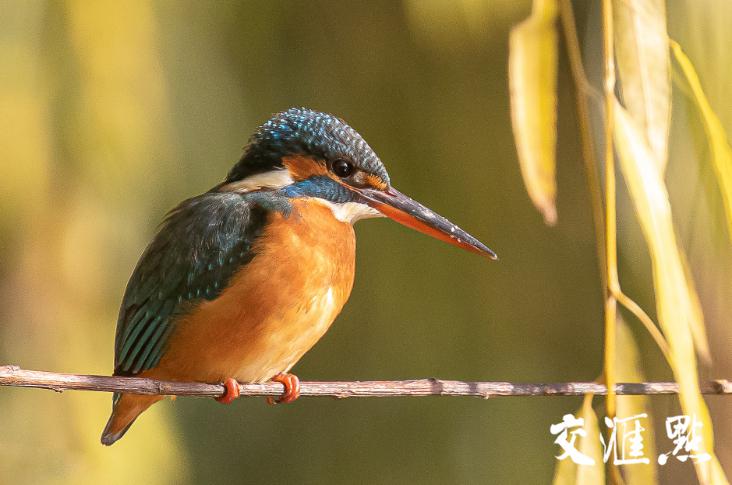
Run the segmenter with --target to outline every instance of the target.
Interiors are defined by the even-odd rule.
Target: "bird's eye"
[[[338,176],[342,178],[348,177],[352,174],[354,170],[354,165],[342,159],[338,159],[333,162],[332,167],[332,171]]]

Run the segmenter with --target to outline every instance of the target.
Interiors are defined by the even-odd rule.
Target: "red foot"
[[[288,373],[280,373],[273,377],[272,381],[283,383],[284,389],[284,393],[280,398],[276,399],[269,397],[267,399],[268,404],[272,405],[281,403],[284,404],[289,403],[297,399],[300,394],[300,383],[299,379],[296,375]]]
[[[239,384],[235,379],[231,378],[227,378],[223,384],[225,388],[225,392],[222,396],[214,398],[217,402],[224,404],[228,404],[240,396]]]

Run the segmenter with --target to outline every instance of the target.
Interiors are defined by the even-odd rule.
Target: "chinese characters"
[[[643,424],[648,418],[647,414],[644,413],[624,418],[605,418],[605,424],[609,432],[607,442],[601,434],[600,438],[603,449],[603,462],[621,465],[650,464],[650,459],[644,455],[644,440],[643,433],[647,430]],[[711,460],[711,456],[701,449],[702,442],[701,431],[703,423],[694,416],[680,415],[667,418],[665,424],[666,435],[675,447],[670,451],[658,455],[657,462],[664,466],[672,456],[681,462],[699,462]],[[556,457],[559,461],[569,459],[579,465],[595,465],[595,460],[581,452],[578,446],[578,440],[587,436],[584,426],[584,418],[578,418],[571,414],[566,414],[559,423],[550,425],[550,433],[557,436],[554,442],[561,448],[562,453]]]

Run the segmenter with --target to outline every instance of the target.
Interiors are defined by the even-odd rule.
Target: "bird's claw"
[[[272,378],[272,381],[281,383],[284,387],[284,392],[279,398],[267,397],[267,401],[269,405],[290,403],[298,398],[300,394],[300,383],[299,379],[296,375],[288,373],[280,373]]]
[[[240,396],[240,391],[238,382],[232,378],[227,378],[224,382],[225,391],[223,395],[219,397],[213,398],[218,402],[222,404],[228,404]]]

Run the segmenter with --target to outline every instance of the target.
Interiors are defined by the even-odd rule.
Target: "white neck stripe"
[[[290,175],[289,171],[286,169],[277,169],[270,171],[249,176],[241,180],[227,184],[221,187],[220,191],[225,192],[230,192],[245,193],[262,189],[278,189],[290,185],[294,182]]]

